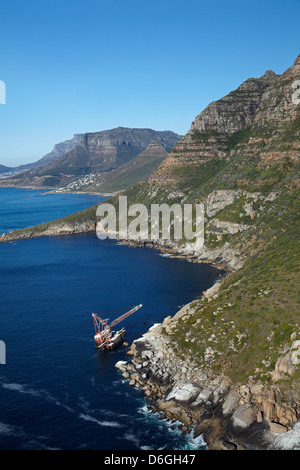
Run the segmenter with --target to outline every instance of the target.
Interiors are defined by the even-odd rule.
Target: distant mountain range
[[[12,171],[14,169],[3,165],[0,165],[0,174],[8,173]]]
[[[66,186],[83,178],[90,176],[89,181],[94,180],[95,175],[98,186],[105,181],[107,186],[109,178],[106,173],[110,172],[115,182],[118,180],[118,174],[111,172],[134,159],[148,148],[148,160],[142,164],[140,159],[137,166],[126,167],[127,182],[137,183],[139,175],[135,168],[140,167],[142,178],[148,177],[156,168],[167,154],[180,140],[181,136],[170,131],[155,131],[151,129],[139,129],[120,127],[118,128],[99,132],[74,135],[74,138],[55,145],[52,151],[34,163],[14,168],[0,167],[1,178],[0,186],[7,187],[54,188]],[[135,172],[135,177],[129,178],[130,168]],[[74,189],[81,189],[81,183],[74,184]],[[115,185],[108,185],[115,191]],[[127,187],[123,176],[123,186]]]
[[[49,162],[59,158],[74,148],[79,142],[84,134],[75,134],[73,139],[67,140],[54,145],[53,150],[35,162],[14,167],[8,167],[0,164],[0,174],[2,174],[2,177],[10,177],[29,169],[32,169],[43,165]]]

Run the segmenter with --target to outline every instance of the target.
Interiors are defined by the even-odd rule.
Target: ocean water
[[[6,233],[13,230],[21,228],[25,228],[60,218],[89,207],[104,199],[96,195],[84,194],[49,194],[44,190],[34,190],[10,188],[0,188],[0,233]]]
[[[175,314],[181,305],[193,299],[207,289],[220,274],[209,266],[162,257],[157,250],[128,247],[111,240],[99,240],[95,234],[82,234],[72,236],[29,239],[0,245],[0,339],[6,344],[6,364],[0,364],[0,449],[127,450],[159,450],[206,449],[201,437],[194,439],[192,434],[183,436],[178,429],[178,424],[159,419],[148,407],[142,391],[131,388],[115,367],[116,361],[128,359],[125,345],[112,352],[102,352],[94,349],[92,312],[126,308],[142,303],[144,307],[121,323],[127,330],[126,341],[130,343],[148,330],[154,323],[162,321],[165,316]],[[15,189],[1,189],[0,231],[31,225],[62,216],[98,202],[96,197],[85,195],[41,195],[40,191],[27,191]]]

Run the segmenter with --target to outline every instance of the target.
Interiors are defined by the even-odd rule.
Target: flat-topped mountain
[[[151,129],[137,129],[131,128],[119,127],[115,129],[85,134],[80,137],[72,149],[58,158],[54,159],[52,152],[51,160],[41,166],[34,168],[12,177],[1,181],[1,186],[5,186],[47,188],[52,188],[65,185],[85,175],[110,171],[128,162],[139,154],[149,146],[152,141],[154,141],[161,145],[166,151],[170,151],[178,141],[180,136],[170,131],[155,131]],[[49,160],[49,155],[44,158]]]
[[[158,141],[152,141],[145,150],[138,154],[139,155],[128,162],[115,169],[97,174],[91,174],[74,181],[61,189],[64,191],[82,191],[106,193],[112,193],[126,189],[133,185],[146,180],[156,169],[166,157],[168,154],[165,148]]]

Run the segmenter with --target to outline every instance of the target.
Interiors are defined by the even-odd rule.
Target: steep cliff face
[[[292,66],[283,73],[265,92],[262,97],[260,106],[255,116],[254,125],[260,128],[275,128],[278,132],[298,117],[298,106],[300,102],[300,55],[299,55]]]
[[[212,176],[226,165],[226,159],[233,156],[232,151],[236,154],[240,149],[238,145],[244,145],[245,153],[253,154],[272,147],[273,142],[278,147],[278,132],[281,126],[284,133],[288,132],[286,126],[296,120],[298,115],[297,102],[293,99],[297,90],[297,82],[299,78],[299,56],[292,67],[281,76],[271,71],[267,71],[263,76],[257,79],[252,78],[247,80],[227,96],[211,104],[195,118],[188,133],[184,136],[169,154],[167,158],[150,178],[150,182],[156,182],[161,185],[176,184],[183,188],[184,186],[190,189],[191,183],[198,176],[196,185],[200,186],[206,177]],[[208,171],[213,174],[207,176]],[[291,144],[298,146],[295,142]],[[235,171],[236,177],[239,173]]]
[[[146,180],[167,156],[167,152],[163,146],[157,141],[151,141],[148,147],[128,162],[114,169],[96,174],[90,174],[84,177],[80,177],[59,190],[64,191],[82,191],[95,192],[105,194],[109,193],[109,194],[126,189],[142,181]]]
[[[202,133],[214,132],[224,134],[231,134],[244,129],[252,124],[257,110],[260,105],[263,95],[266,90],[272,83],[277,81],[277,77],[273,71],[267,71],[260,79],[250,78],[240,85],[237,89],[221,99],[208,105],[206,109],[200,113],[192,123],[190,132],[197,130]]]
[[[126,163],[148,147],[152,141],[160,143],[165,150],[169,150],[178,142],[178,136],[170,131],[164,132],[157,132],[150,129],[132,129],[120,127],[116,129],[97,133],[85,134],[78,146],[70,153],[61,159],[59,163],[59,167],[68,168],[72,171],[76,170],[79,174],[86,173],[90,171],[107,171],[116,168],[122,164]]]

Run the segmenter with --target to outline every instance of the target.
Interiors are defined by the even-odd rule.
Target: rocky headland
[[[246,384],[240,385],[233,384],[231,380],[223,374],[217,375],[208,369],[200,369],[197,363],[192,360],[180,359],[174,350],[174,343],[170,341],[166,333],[176,326],[179,320],[192,313],[192,304],[187,304],[173,317],[166,317],[162,323],[153,325],[146,334],[133,342],[127,353],[131,358],[127,361],[119,361],[116,366],[129,385],[143,391],[151,410],[165,419],[179,422],[179,428],[184,433],[192,432],[195,437],[202,435],[209,450],[247,450],[286,449],[288,441],[293,446],[299,437],[299,426],[300,400],[295,401],[293,405],[282,402],[282,392],[277,385],[267,386],[250,376]],[[272,374],[274,378],[282,371],[292,374],[300,358],[300,341],[295,340],[295,334],[290,337],[290,347],[283,357],[278,360]],[[217,289],[213,286],[204,298],[214,296]],[[207,343],[206,354],[210,356],[212,349]],[[284,432],[286,440],[282,441],[281,437]]]

